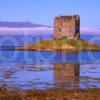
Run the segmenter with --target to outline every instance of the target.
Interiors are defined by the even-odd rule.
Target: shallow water
[[[58,88],[70,88],[68,89],[75,88],[100,88],[100,52],[90,52],[72,53],[63,53],[49,52],[45,52],[27,51],[0,51],[0,85],[6,87],[10,89],[24,89],[22,90],[31,89],[39,89]]]

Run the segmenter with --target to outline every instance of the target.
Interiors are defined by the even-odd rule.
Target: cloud
[[[100,29],[88,27],[81,27],[81,29],[80,29],[82,34],[93,34],[100,35]]]
[[[37,35],[41,34],[46,35],[55,33],[52,31],[55,29],[52,28],[44,27],[30,28],[10,28],[0,27],[0,34],[11,34],[18,35],[23,34],[27,35],[28,34],[35,35],[39,34]],[[81,30],[81,34],[92,34],[90,35],[95,34],[97,34],[95,35],[100,34],[100,29],[88,27],[81,27],[80,32]]]
[[[41,34],[49,34],[53,33],[53,28],[44,27],[30,28],[10,28],[0,27],[0,34],[16,34],[17,35],[24,34],[28,35],[26,34],[34,34],[32,35]]]

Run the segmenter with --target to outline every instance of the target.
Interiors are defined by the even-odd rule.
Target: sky
[[[76,14],[80,15],[81,19],[81,27],[91,27],[100,28],[100,0],[0,0],[0,21],[8,21],[12,22],[12,21],[16,22],[29,21],[35,23],[51,26],[53,26],[53,20],[55,16],[62,15],[72,15]]]

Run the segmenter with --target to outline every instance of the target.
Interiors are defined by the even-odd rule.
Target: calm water
[[[41,52],[29,51],[31,52],[23,51],[19,51],[21,52],[15,51],[9,51],[5,50],[8,48],[12,48],[22,46],[25,44],[30,44],[35,43],[40,40],[48,39],[52,39],[53,37],[52,35],[48,36],[20,36],[22,35],[18,36],[10,35],[12,36],[6,35],[0,35],[0,86],[4,86],[11,89],[39,89],[58,88],[95,88],[100,88],[100,52],[92,52],[72,53],[65,53],[45,52]],[[99,44],[100,42],[98,38],[100,38],[100,36],[86,36],[82,35],[81,38],[97,44]]]
[[[63,53],[47,52],[23,51],[0,51],[0,85],[12,89],[39,89],[58,88],[70,88],[68,89],[75,88],[100,88],[100,52],[91,52],[73,53]]]

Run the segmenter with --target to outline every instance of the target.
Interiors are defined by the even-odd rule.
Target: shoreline
[[[54,50],[42,49],[28,49],[22,48],[18,48],[16,49],[7,49],[10,51],[39,51],[50,52],[54,52],[67,53],[67,52],[69,53],[73,53],[76,52],[74,53],[83,52],[100,52],[100,50]]]
[[[99,89],[95,88],[87,89],[58,89],[38,90],[32,89],[34,90],[8,90],[4,88],[0,88],[0,100],[99,100],[100,98],[100,87]]]
[[[100,50],[53,50],[39,49],[27,49],[20,47],[21,48],[8,49],[0,50],[1,51],[35,51],[39,52],[37,51],[43,52],[41,51],[46,52],[55,52],[58,53],[56,52],[63,53],[74,53],[87,52],[100,52]]]

